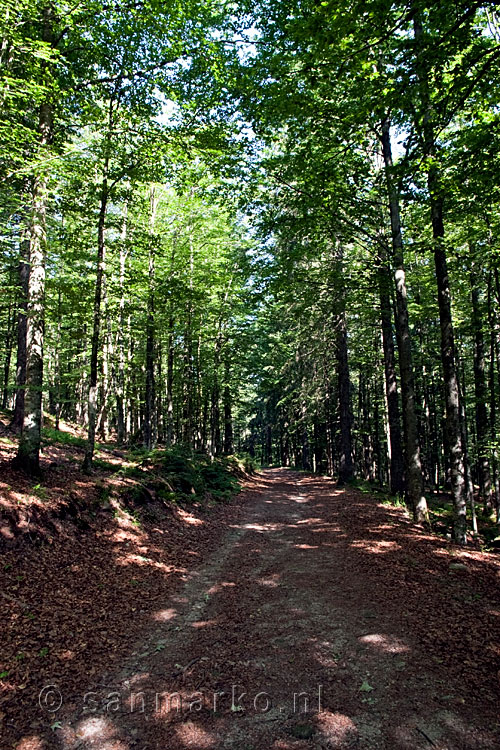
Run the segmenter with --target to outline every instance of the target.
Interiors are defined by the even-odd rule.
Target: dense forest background
[[[449,492],[454,515],[453,536],[461,544],[477,526],[476,513],[499,515],[500,302],[499,197],[500,23],[494,2],[304,2],[86,1],[79,3],[1,0],[0,234],[2,409],[11,409],[11,429],[21,433],[16,465],[35,475],[39,471],[43,413],[79,425],[87,434],[84,469],[91,472],[96,439],[146,447],[179,445],[216,455],[246,452],[268,465],[275,463],[389,486],[394,495],[403,493],[416,521],[426,521],[428,492]]]

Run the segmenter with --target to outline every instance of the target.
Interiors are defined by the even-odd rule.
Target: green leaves
[[[374,689],[368,682],[365,678],[362,683],[359,689],[359,692],[366,693],[372,692]]]

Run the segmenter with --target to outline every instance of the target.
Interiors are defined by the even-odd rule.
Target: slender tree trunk
[[[230,370],[229,361],[226,359],[225,368],[225,380],[223,396],[224,416],[224,452],[227,456],[233,453],[233,435],[232,412],[232,401],[230,385]]]
[[[183,413],[183,442],[187,445],[193,445],[193,344],[193,288],[194,256],[193,249],[192,228],[188,227],[190,255],[189,266],[189,297],[186,308],[187,318],[185,332],[184,352]],[[213,398],[212,400],[212,410],[213,408]]]
[[[487,449],[489,433],[488,417],[486,404],[487,396],[485,350],[482,319],[480,307],[479,289],[472,269],[470,277],[472,310],[472,323],[474,334],[474,381],[475,403],[475,417],[477,444],[477,472],[481,496],[486,510],[491,507],[491,480]]]
[[[61,403],[61,376],[62,364],[61,360],[62,338],[62,298],[61,291],[59,288],[58,293],[57,318],[57,334],[55,356],[54,389],[55,401],[55,429],[58,431],[60,427]]]
[[[460,544],[466,544],[466,492],[464,472],[463,450],[461,437],[459,392],[456,365],[454,334],[451,309],[451,299],[448,270],[444,240],[443,201],[439,184],[439,177],[435,168],[431,166],[428,177],[429,191],[431,198],[431,211],[434,245],[434,253],[439,305],[441,337],[441,357],[444,377],[446,412],[446,421],[451,481],[454,509],[454,540]]]
[[[476,508],[474,494],[474,488],[472,476],[471,464],[467,448],[469,443],[468,438],[469,427],[468,426],[466,402],[466,396],[467,390],[465,376],[465,369],[462,362],[462,369],[461,378],[459,382],[459,387],[461,387],[460,400],[460,411],[461,429],[462,443],[464,447],[464,476],[467,499],[471,510],[472,531],[475,535],[478,531],[476,513]]]
[[[220,390],[217,370],[215,370],[212,391],[211,414],[211,449],[212,455],[219,455],[221,452],[222,446],[220,424],[220,407],[219,403],[220,397]]]
[[[211,413],[210,417],[211,431],[211,451],[212,455],[219,455],[222,451],[222,445],[220,423],[220,395],[219,372],[222,344],[222,336],[220,328],[217,334],[214,349],[214,369],[211,400]]]
[[[268,423],[264,429],[264,447],[265,463],[270,466],[273,461],[272,438],[272,427]]]
[[[119,262],[120,266],[119,277],[120,300],[119,305],[118,344],[118,364],[116,390],[117,441],[119,445],[123,444],[126,439],[125,404],[125,277],[127,257],[127,232],[128,202],[125,201],[123,209]]]
[[[344,310],[342,310],[338,318],[336,344],[338,385],[339,403],[340,435],[339,483],[344,484],[350,481],[353,476],[352,447],[352,420],[350,379],[348,359],[347,330]]]
[[[9,379],[12,355],[14,335],[15,331],[15,304],[11,297],[9,301],[9,305],[7,313],[7,333],[5,341],[4,379],[3,384],[2,405],[2,409],[6,409],[8,400],[9,390]]]
[[[492,446],[492,454],[491,467],[493,491],[495,500],[496,516],[497,525],[500,525],[500,486],[499,465],[497,443],[497,409],[498,405],[495,372],[495,361],[498,365],[500,351],[498,345],[498,340],[496,336],[496,324],[492,302],[492,279],[490,273],[488,282],[488,318],[490,337],[489,389],[490,395],[490,438]]]
[[[147,450],[155,449],[157,439],[156,404],[154,368],[155,364],[155,342],[154,299],[155,274],[154,229],[158,200],[152,185],[150,191],[150,230],[149,253],[149,284],[147,310],[146,343],[146,378],[145,401],[144,436],[144,445]]]
[[[404,475],[404,462],[396,371],[396,367],[392,323],[392,302],[390,293],[391,283],[391,275],[385,257],[381,257],[378,277],[379,284],[380,307],[384,361],[385,386],[389,429],[390,461],[390,493],[403,495],[405,490]]]
[[[163,381],[163,353],[162,340],[160,337],[157,343],[156,350],[157,376],[156,380],[160,387],[155,387],[156,399],[155,398],[156,421],[157,443],[165,443],[165,431],[164,412],[162,387]]]
[[[101,303],[105,330],[102,339],[102,352],[98,408],[98,416],[96,420],[96,427],[97,433],[102,441],[106,442],[108,438],[109,426],[109,419],[108,404],[110,384],[110,363],[112,356],[110,321],[108,313],[108,301],[107,288],[106,269],[104,269],[102,291],[102,299]]]
[[[173,308],[171,300],[169,303],[170,310],[169,315],[169,323],[167,345],[167,370],[166,385],[167,407],[166,434],[166,442],[167,446],[172,445],[173,441],[173,378],[174,356],[174,329]]]
[[[95,442],[97,407],[98,362],[101,324],[101,307],[103,284],[105,269],[105,223],[109,196],[108,182],[109,157],[106,156],[104,164],[104,174],[101,189],[97,244],[97,270],[94,301],[89,385],[88,396],[88,436],[82,468],[84,472],[90,473],[92,469]]]
[[[28,287],[30,264],[30,241],[28,237],[22,236],[20,242],[19,281],[19,302],[17,326],[17,349],[16,372],[16,394],[14,411],[10,427],[15,433],[22,430],[24,415],[25,390],[27,355],[27,317]]]
[[[392,174],[393,166],[390,136],[390,122],[386,119],[382,125],[381,137],[389,204],[392,240],[393,258],[395,270],[396,308],[396,331],[399,356],[403,417],[405,470],[406,502],[413,512],[413,518],[418,523],[425,523],[428,519],[427,503],[423,492],[422,471],[415,400],[415,392],[410,333],[408,317],[407,294],[398,190],[394,183]]]

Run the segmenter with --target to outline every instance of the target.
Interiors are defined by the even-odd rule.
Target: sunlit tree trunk
[[[193,333],[193,294],[194,250],[192,232],[192,228],[190,225],[188,229],[190,254],[189,265],[189,295],[186,306],[186,322],[184,338],[184,360],[183,399],[182,422],[182,437],[184,444],[192,446],[193,442]]]
[[[117,441],[119,445],[126,441],[125,402],[125,277],[127,257],[127,232],[128,202],[125,201],[123,209],[121,235],[120,239],[119,276],[120,302],[119,300],[119,318],[117,335],[118,343],[118,362],[116,384],[116,405],[117,427]]]
[[[97,398],[98,364],[101,324],[101,307],[103,284],[105,268],[105,225],[109,195],[108,184],[109,156],[105,156],[104,170],[101,188],[97,243],[96,278],[94,302],[89,385],[88,394],[88,430],[87,441],[82,469],[87,473],[91,473],[95,446],[95,441],[97,410]]]
[[[44,338],[45,288],[46,215],[48,196],[48,179],[46,173],[40,172],[34,178],[29,248],[29,265],[26,342],[26,372],[23,426],[16,459],[16,465],[31,474],[38,474],[40,469],[39,461],[42,421],[43,353]],[[49,101],[45,101],[40,105],[38,126],[40,145],[43,151],[53,140],[53,104]],[[42,40],[53,46],[53,12],[51,6],[45,6],[43,13]]]
[[[154,186],[150,187],[150,218],[148,272],[148,290],[146,336],[146,377],[145,400],[144,433],[144,445],[149,451],[155,448],[157,440],[155,377],[154,369],[155,365],[155,322],[154,317],[155,313],[154,306],[155,282],[155,238],[154,233],[158,200]]]

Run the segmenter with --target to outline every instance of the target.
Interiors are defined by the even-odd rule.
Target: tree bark
[[[17,348],[16,371],[16,394],[14,411],[10,426],[15,433],[22,430],[24,415],[25,390],[27,355],[27,317],[28,287],[30,264],[30,239],[22,236],[20,243],[19,278],[19,301],[17,327]]]
[[[479,290],[473,268],[470,275],[472,312],[472,323],[474,334],[474,379],[476,435],[477,441],[477,472],[481,496],[486,510],[491,507],[491,480],[487,449],[489,433],[488,417],[486,404],[487,398],[485,351],[483,328],[480,306]]]
[[[95,444],[97,405],[98,362],[101,324],[101,307],[103,283],[105,270],[105,225],[109,195],[108,184],[109,156],[105,156],[104,171],[101,189],[97,244],[97,268],[93,315],[93,329],[92,333],[90,371],[88,398],[88,436],[82,468],[85,473],[90,473],[92,469]]]
[[[345,311],[343,309],[338,316],[336,344],[338,386],[340,429],[340,453],[338,474],[339,478],[339,484],[344,484],[350,481],[353,476],[352,447],[352,418],[350,377],[348,359],[347,330],[346,326]]]
[[[224,416],[224,452],[227,456],[233,453],[233,434],[232,411],[232,401],[230,383],[230,372],[229,361],[226,359],[225,370],[225,380],[223,396]]]
[[[148,273],[149,281],[147,311],[146,338],[146,375],[144,431],[144,445],[147,450],[152,450],[156,447],[157,437],[155,378],[154,368],[155,364],[154,290],[155,282],[155,275],[154,230],[158,200],[153,185],[150,189],[150,227]]]
[[[6,409],[8,400],[9,390],[9,379],[15,329],[15,301],[10,297],[7,314],[5,346],[4,372],[2,402],[2,409]]]
[[[451,307],[451,295],[445,241],[444,218],[444,197],[436,148],[436,144],[429,93],[428,72],[426,65],[426,52],[423,41],[423,25],[417,8],[413,18],[413,23],[415,42],[415,61],[420,91],[421,105],[420,118],[417,113],[415,124],[423,141],[423,156],[427,164],[427,185],[429,195],[436,279],[437,284],[441,339],[441,357],[445,395],[446,413],[446,426],[451,486],[454,510],[453,539],[460,544],[466,544],[466,491],[460,417],[459,390],[456,363],[455,341]]]
[[[381,138],[389,205],[391,227],[393,258],[395,273],[396,307],[396,333],[399,356],[403,417],[406,501],[413,513],[413,518],[418,523],[425,523],[428,519],[427,503],[423,492],[422,471],[415,398],[414,376],[408,315],[407,296],[399,200],[398,192],[392,176],[393,164],[390,137],[390,122],[387,118],[382,125]]]
[[[460,544],[466,544],[466,492],[464,472],[463,450],[461,437],[459,392],[456,365],[454,334],[451,307],[451,297],[447,261],[444,240],[443,200],[439,183],[439,176],[435,167],[430,167],[428,177],[428,185],[431,198],[431,215],[434,245],[434,254],[440,318],[441,342],[441,356],[444,379],[446,411],[446,426],[448,443],[451,485],[454,509],[454,540]]]
[[[390,490],[392,494],[404,494],[405,489],[404,474],[404,459],[402,441],[400,416],[392,322],[392,301],[390,293],[391,281],[391,276],[386,257],[381,257],[378,277],[379,285],[380,307],[384,361],[385,384],[389,430],[390,462]]]
[[[119,278],[120,299],[119,306],[118,347],[118,364],[116,390],[117,434],[117,441],[120,445],[124,443],[127,436],[126,432],[125,411],[125,343],[124,339],[125,321],[125,276],[127,257],[127,231],[128,201],[124,202],[121,234],[120,241],[120,256],[119,261],[120,265]]]
[[[15,464],[33,476],[40,473],[39,457],[41,438],[42,412],[43,362],[45,290],[46,215],[48,191],[48,180],[46,174],[38,174],[34,182],[29,251],[29,266],[26,344],[26,375],[23,426]],[[40,108],[39,120],[40,142],[42,147],[47,145],[52,141],[53,121],[52,105],[45,101]],[[44,14],[44,41],[52,41],[51,24],[51,12],[47,9]]]

